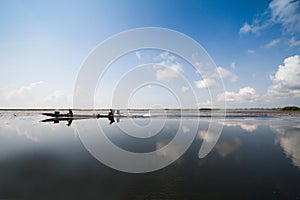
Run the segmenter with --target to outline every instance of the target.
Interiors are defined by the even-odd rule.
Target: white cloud
[[[135,54],[138,60],[140,60],[141,59],[141,55],[140,51],[136,51]]]
[[[217,70],[222,79],[224,79],[228,80],[232,82],[236,82],[238,80],[238,76],[235,74],[224,68],[219,66],[218,68],[217,66]],[[235,67],[235,62],[234,65]]]
[[[280,39],[278,38],[276,39],[275,39],[271,41],[265,45],[265,48],[270,48],[276,46],[280,41]]]
[[[160,62],[156,64],[158,65],[154,65],[154,69],[157,70],[156,73],[156,79],[162,81],[168,81],[175,78],[179,76],[183,71],[182,65],[178,62],[175,61],[175,56],[170,54],[171,53],[164,51],[166,52],[162,52],[158,57],[154,58]]]
[[[166,51],[160,54],[157,58],[155,59],[160,61],[157,66],[156,64],[153,69],[157,70],[156,73],[156,79],[162,81],[168,81],[175,78],[179,76],[183,71],[182,65],[175,60],[175,56]],[[211,71],[210,71],[209,75],[208,75],[204,77],[200,80],[194,82],[196,87],[201,89],[209,87],[216,87],[220,85],[220,78],[234,82],[238,80],[238,76],[235,74],[224,68],[219,66],[215,70]],[[182,92],[186,92],[188,88],[183,87],[181,90]],[[200,63],[196,63],[194,64],[201,68],[202,64]],[[230,65],[234,67],[235,67],[235,63],[234,62]],[[165,66],[165,68],[161,68],[160,66]]]
[[[243,23],[245,24],[241,27],[239,32],[243,34],[246,33],[253,31],[252,30],[251,26],[246,22],[247,23]]]
[[[290,46],[291,47],[300,46],[300,40],[296,40],[295,37],[293,37],[289,40]]]
[[[198,102],[197,106],[206,106],[211,107],[212,105],[212,101],[208,100],[200,102]]]
[[[205,79],[197,81],[194,82],[196,87],[200,89],[208,88],[212,87],[216,87],[218,86],[218,82],[214,79],[212,78],[205,78]]]
[[[177,63],[170,63],[172,64],[164,63],[159,64],[165,66],[165,68],[164,69],[160,69],[156,71],[156,79],[162,81],[168,81],[172,79],[177,77],[179,74],[179,73],[183,71],[180,63],[176,62]]]
[[[228,80],[231,82],[235,82],[238,80],[238,76],[235,74],[224,68],[219,66],[219,67],[216,68],[210,76],[201,80],[197,81],[194,82],[196,87],[200,89],[211,87],[215,87],[219,86],[219,81],[220,77],[222,79]]]
[[[165,51],[163,52],[159,55],[160,59],[164,60],[173,61],[175,60],[175,56],[170,54],[169,52]]]
[[[274,0],[272,1],[271,1],[268,7],[264,13],[259,14],[257,18],[256,17],[250,25],[248,22],[245,22],[239,31],[240,34],[253,33],[257,33],[262,30],[272,26],[276,24],[280,24],[283,30],[287,33],[293,34],[295,33],[299,33],[300,31],[300,3],[299,1],[289,0]]]
[[[217,101],[221,102],[224,98],[227,103],[234,103],[233,106],[240,106],[242,105],[247,106],[251,105],[248,103],[255,103],[261,105],[266,105],[270,106],[270,103],[291,104],[296,104],[300,97],[300,55],[296,55],[287,58],[284,60],[284,64],[278,66],[278,69],[274,75],[269,77],[273,83],[269,86],[265,95],[259,95],[255,89],[251,87],[244,87],[236,91],[226,91],[218,95]],[[277,104],[271,104],[275,106]]]
[[[45,89],[46,85],[43,81],[37,81],[39,82],[35,82],[25,85],[24,85],[18,88],[12,89],[7,89],[2,93],[1,102],[1,106],[2,106],[6,108],[22,108],[35,107],[38,105],[42,106],[41,105],[41,100],[46,93]]]
[[[220,94],[218,98],[220,101],[225,98],[226,101],[229,102],[241,103],[246,102],[253,102],[258,100],[259,98],[259,96],[254,88],[248,86],[248,87],[241,88],[238,92],[230,92],[226,91],[225,93]]]
[[[31,96],[32,95],[32,91],[41,86],[45,84],[43,81],[39,81],[37,82],[31,83],[27,85],[23,86],[20,87],[20,88],[13,90],[8,93],[7,98],[11,99],[12,98],[23,98],[27,97],[27,98]]]
[[[273,82],[273,83],[268,89],[268,94],[271,98],[274,97],[300,97],[300,57],[299,55],[295,55],[287,58],[284,60],[284,64],[278,66],[278,69],[274,76],[269,77]]]
[[[247,53],[251,54],[255,53],[255,51],[251,49],[249,49],[248,48]]]
[[[181,90],[183,93],[188,91],[190,89],[188,87],[182,86]]]
[[[71,100],[70,97],[69,97],[65,94],[62,92],[58,90],[54,90],[53,92],[48,95],[43,99],[43,103],[45,106],[50,105],[65,105],[67,107],[69,106],[70,108],[70,104],[67,103],[72,101]]]
[[[256,34],[257,33],[261,30],[266,28],[268,25],[268,23],[264,22],[259,21],[261,20],[255,19],[252,24],[248,24],[247,22],[240,28],[239,33],[242,34],[252,33]]]
[[[71,98],[65,94],[58,90],[53,89],[46,83],[42,81],[37,81],[39,82],[34,82],[20,87],[16,89],[9,90],[7,89],[0,94],[0,101],[1,105],[5,108],[36,108],[41,107],[39,108],[62,107],[71,107]]]
[[[273,0],[269,5],[269,9],[271,10],[272,18],[273,22],[281,24],[285,30],[285,31],[290,32],[300,32],[300,13],[299,11],[300,7],[300,3],[299,1],[289,0]]]
[[[231,68],[234,69],[236,68],[236,63],[234,62],[233,61],[230,65]]]

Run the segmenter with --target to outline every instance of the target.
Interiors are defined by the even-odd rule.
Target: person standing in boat
[[[114,110],[110,109],[108,114],[108,118],[110,122],[109,124],[111,125],[111,124],[115,122],[114,117]]]
[[[71,110],[69,107],[69,111],[68,115],[73,116],[72,108]]]

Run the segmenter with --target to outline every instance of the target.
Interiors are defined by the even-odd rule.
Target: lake
[[[212,116],[205,114],[200,116],[175,114],[159,115],[143,111],[129,117],[121,117],[112,124],[107,118],[74,120],[69,127],[67,120],[59,123],[47,122],[40,122],[47,117],[40,114],[44,111],[2,110],[0,114],[0,199],[122,199],[300,199],[300,113],[292,114],[249,112],[245,111],[229,113],[224,122],[220,117],[220,123],[223,128],[215,145],[203,158],[199,158],[199,151],[203,143],[212,118],[218,123],[219,116]],[[145,173],[128,173],[117,169],[125,166],[130,170],[134,167],[147,167],[149,161],[133,163],[130,158],[122,157],[114,158],[115,153],[106,148],[106,142],[98,138],[99,132],[104,133],[106,138],[115,146],[135,155],[143,155],[149,152],[155,152],[162,161],[170,160],[167,166]],[[164,151],[163,147],[171,143],[178,133],[182,136],[179,142],[174,144],[172,151]],[[191,143],[182,154],[176,144],[180,145],[185,138],[192,138]],[[99,148],[100,152],[107,160],[103,162],[98,161],[91,148]],[[150,164],[156,167],[155,158]],[[196,131],[195,135],[189,133]]]

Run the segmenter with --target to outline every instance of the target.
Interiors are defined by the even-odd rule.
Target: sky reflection
[[[269,118],[243,118],[227,119],[224,125],[222,133],[217,143],[212,150],[206,157],[199,159],[198,154],[208,127],[209,118],[186,118],[187,123],[180,127],[176,118],[166,119],[163,127],[159,133],[148,138],[137,138],[132,135],[125,134],[117,127],[121,123],[128,123],[124,119],[109,126],[106,119],[98,121],[109,139],[116,145],[126,150],[134,152],[146,152],[164,148],[172,139],[178,128],[181,134],[190,134],[195,121],[200,121],[197,134],[192,144],[180,158],[168,166],[155,172],[137,175],[129,174],[114,170],[97,161],[84,147],[79,138],[74,131],[74,127],[69,127],[62,123],[57,124],[40,122],[41,116],[35,113],[24,115],[0,114],[0,198],[36,198],[46,196],[55,197],[55,193],[74,198],[84,194],[89,191],[92,197],[103,197],[107,199],[124,198],[140,199],[145,198],[150,194],[154,197],[163,199],[164,195],[158,191],[167,191],[161,187],[169,187],[165,198],[172,196],[173,199],[192,198],[221,198],[225,197],[240,198],[244,195],[253,198],[271,198],[294,199],[300,196],[298,191],[300,176],[299,170],[300,166],[300,120],[296,118],[277,117]],[[158,151],[159,156],[166,157],[177,157],[179,152],[177,146],[172,146],[172,151]],[[219,194],[214,194],[209,193],[215,188],[219,188]],[[146,120],[140,119],[139,125],[148,125]],[[156,118],[152,123],[157,124],[160,119]],[[90,120],[80,121],[88,125]],[[226,183],[220,182],[220,178],[224,179]],[[113,190],[116,186],[120,189]],[[23,185],[27,185],[26,190]]]

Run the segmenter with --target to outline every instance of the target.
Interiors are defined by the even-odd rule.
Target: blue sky
[[[192,38],[202,45],[217,65],[219,72],[223,74],[225,90],[224,94],[219,94],[226,97],[228,107],[280,107],[286,105],[300,105],[300,2],[287,0],[227,1],[167,1],[141,1],[135,0],[117,1],[12,1],[1,0],[0,8],[0,108],[37,108],[48,107],[53,108],[72,107],[73,90],[77,75],[83,62],[95,47],[109,37],[120,32],[135,28],[150,27],[162,27],[178,31]],[[141,52],[142,60],[137,58],[136,54],[128,55],[127,61],[136,64],[144,64],[150,56],[158,57],[165,52]],[[211,99],[198,99],[201,107],[210,106]],[[102,107],[111,106],[107,99],[96,106]],[[197,86],[197,81],[193,81],[195,89],[202,89]],[[185,64],[178,59],[182,68],[186,68]],[[167,100],[163,105],[169,105]],[[135,60],[129,56],[136,56]]]

